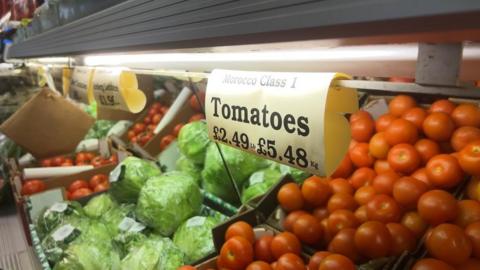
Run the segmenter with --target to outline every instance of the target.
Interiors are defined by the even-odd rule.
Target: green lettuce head
[[[211,217],[195,216],[186,221],[178,228],[173,237],[173,241],[176,246],[185,253],[186,259],[185,263],[191,264],[216,251],[215,250],[213,241],[212,230],[218,222],[218,221]]]
[[[176,169],[183,172],[187,173],[194,178],[197,184],[200,185],[201,183],[201,175],[202,167],[196,164],[185,156],[181,155],[177,161],[176,164]]]
[[[246,203],[250,200],[254,198],[264,194],[274,185],[279,181],[282,176],[281,172],[279,170],[272,168],[268,168],[256,172],[251,175],[248,180],[242,193],[242,203]]]
[[[163,238],[159,236],[152,235],[151,237],[147,238],[143,241],[138,242],[130,248],[130,251],[128,255],[121,260],[121,270],[175,270],[184,264],[184,254],[172,242],[169,238]]]
[[[75,216],[80,217],[84,215],[84,212],[81,205],[75,201],[69,202],[59,202],[54,204],[49,208],[45,209],[37,218],[36,226],[40,239],[42,239],[60,224],[61,224],[66,217]]]
[[[162,175],[150,178],[142,189],[140,193],[136,210],[137,218],[142,222],[164,236],[170,236],[182,222],[198,213],[200,210],[202,199],[201,191],[193,178],[188,174],[177,171],[173,171]]]
[[[124,218],[129,217],[134,218],[135,206],[134,204],[123,204],[119,206],[112,208],[103,215],[102,215],[101,219],[109,231],[112,236],[116,236],[118,234],[122,232],[120,225]]]
[[[110,192],[117,201],[127,203],[134,203],[137,201],[139,192],[143,186],[150,177],[161,175],[160,169],[152,162],[135,157],[128,157],[120,163],[110,174],[110,180],[111,184],[110,188]]]
[[[66,250],[62,260],[57,263],[53,269],[54,270],[115,270],[120,269],[120,256],[112,248],[110,244],[104,243],[83,242],[79,243],[75,243],[69,246]]]
[[[197,164],[204,164],[206,150],[210,142],[208,135],[207,124],[203,121],[196,121],[191,123],[186,124],[180,131],[178,137],[178,145],[181,153],[191,160]]]
[[[84,206],[84,210],[86,215],[91,218],[98,218],[102,216],[108,211],[113,208],[117,208],[117,203],[113,200],[111,196],[105,193],[102,194],[93,198]]]
[[[215,144],[212,144],[208,147],[207,151],[204,168],[202,172],[203,188],[208,192],[230,203],[239,204],[238,200],[234,197],[235,190],[231,182],[230,182],[228,173],[225,168],[219,152]],[[231,147],[220,144],[219,145],[226,163],[234,180],[239,188],[243,186],[245,182],[252,173],[268,166],[269,162],[244,151]]]

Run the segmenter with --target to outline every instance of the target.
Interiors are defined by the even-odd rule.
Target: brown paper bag
[[[94,122],[94,119],[85,112],[58,94],[48,89],[44,88],[0,126],[0,131],[37,158],[44,158],[73,152],[78,144],[84,137]]]

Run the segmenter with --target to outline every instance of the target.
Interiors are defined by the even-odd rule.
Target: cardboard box
[[[14,114],[6,121],[2,125],[0,129],[3,133],[37,158],[41,158],[73,152],[79,143],[85,136],[88,131],[94,123],[94,119],[78,107],[55,92],[45,88],[26,103]]]

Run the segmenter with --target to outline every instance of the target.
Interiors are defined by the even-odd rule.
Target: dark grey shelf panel
[[[448,41],[471,39],[480,41],[480,1],[476,0],[326,0],[311,1],[305,0],[162,0],[153,1],[143,0],[131,0],[74,22],[51,30],[12,46],[7,55],[11,58],[22,58],[61,55],[139,50],[151,50],[191,48],[273,42],[316,39],[326,39],[347,44],[356,43],[383,43],[387,42],[444,39]]]

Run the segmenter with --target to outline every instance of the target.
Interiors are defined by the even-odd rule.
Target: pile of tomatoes
[[[101,192],[105,191],[109,189],[109,180],[107,175],[103,174],[95,174],[88,182],[80,179],[76,180],[70,184],[66,193],[67,199],[71,200],[75,200],[89,195],[95,192]]]
[[[225,235],[225,242],[222,246],[220,253],[217,259],[217,269],[242,270],[306,270],[307,268],[313,270],[332,270],[337,269],[348,270],[352,270],[356,269],[352,261],[343,255],[324,252],[319,252],[314,255],[308,260],[304,260],[301,251],[301,243],[295,234],[288,232],[282,232],[274,235],[268,234],[256,238],[252,228],[247,222],[239,221],[229,226]],[[183,266],[180,270],[191,270],[196,268],[189,266]]]
[[[136,143],[142,146],[152,139],[153,135],[153,131],[154,131],[158,124],[166,113],[170,107],[164,106],[159,102],[154,102],[150,107],[148,111],[148,115],[144,117],[143,122],[134,124],[129,130],[127,134],[128,138],[131,143]]]
[[[118,162],[117,155],[113,154],[110,158],[103,158],[102,156],[89,152],[80,152],[75,155],[75,157],[73,158],[65,156],[58,156],[53,158],[41,160],[41,166],[44,167],[72,166],[93,165],[94,167],[98,167],[110,164],[115,164]]]
[[[42,192],[43,191],[46,189],[46,185],[45,185],[44,181],[37,179],[30,179],[32,180],[27,180],[22,186],[21,194],[25,196],[26,195],[30,195]]]
[[[389,101],[389,112],[374,120],[368,112],[360,111],[350,117],[352,140],[348,153],[330,180],[314,176],[306,180],[301,187],[293,183],[283,185],[277,196],[282,207],[288,214],[283,224],[286,230],[294,233],[303,242],[317,249],[344,255],[356,263],[387,256],[397,256],[406,251],[413,251],[423,236],[429,255],[435,259],[420,259],[412,269],[480,269],[480,187],[478,179],[469,180],[467,191],[468,200],[457,200],[450,192],[470,175],[480,176],[480,109],[474,104],[455,104],[447,100],[436,101],[427,109],[420,107],[412,97],[400,95]]]
[[[188,121],[189,123],[191,122],[198,121],[206,118],[205,117],[205,116],[202,112],[202,108],[205,101],[205,93],[203,92],[199,92],[198,94],[200,99],[202,103],[202,106],[198,101],[198,100],[195,95],[192,95],[190,99],[189,98],[189,103],[192,109],[197,112],[197,113],[191,116]],[[160,150],[162,151],[173,141],[177,138],[179,133],[181,129],[185,124],[183,123],[178,123],[173,129],[171,134],[166,135],[160,139]]]

